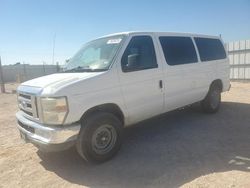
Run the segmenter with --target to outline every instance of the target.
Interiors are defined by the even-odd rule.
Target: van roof
[[[220,38],[220,36],[216,36],[201,34],[190,33],[174,32],[161,32],[145,31],[126,31],[128,32],[123,32],[115,33],[107,35],[100,37],[100,38],[113,36],[120,35],[124,35],[141,34],[150,34],[161,35],[165,36],[163,35],[174,36],[185,36],[198,37],[215,38]]]

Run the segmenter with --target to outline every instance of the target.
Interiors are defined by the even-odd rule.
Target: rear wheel
[[[108,160],[112,158],[119,150],[121,146],[122,136],[122,124],[120,120],[115,116],[109,113],[103,113],[101,112],[90,117],[82,121],[82,126],[78,137],[77,144],[77,151],[82,157],[88,161],[93,162],[103,162]]]
[[[216,113],[219,109],[221,101],[221,90],[218,86],[214,85],[212,85],[209,90],[209,91],[207,95],[203,101],[201,101],[201,106],[203,111],[207,113]]]

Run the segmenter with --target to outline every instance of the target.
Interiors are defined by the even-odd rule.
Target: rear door
[[[122,51],[119,70],[119,77],[121,85],[121,88],[126,106],[127,107],[129,123],[134,123],[154,116],[163,112],[164,105],[164,101],[162,83],[162,67],[157,56],[157,50],[155,50],[155,40],[153,36],[149,35],[133,35],[128,38],[126,46]]]

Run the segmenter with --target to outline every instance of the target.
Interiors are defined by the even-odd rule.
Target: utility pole
[[[54,65],[54,58],[55,48],[55,44],[56,34],[55,32],[53,39],[53,43],[52,56],[52,65]]]
[[[0,77],[1,91],[3,93],[5,93],[5,87],[4,83],[3,74],[1,60],[1,55],[0,57]]]
[[[56,71],[59,72],[60,71],[59,62],[56,62]]]
[[[45,62],[43,60],[43,70],[44,76],[46,72],[45,71]]]
[[[23,75],[24,73],[23,79],[25,79],[21,81],[24,81],[29,80],[27,78],[27,74],[25,62],[23,62]]]

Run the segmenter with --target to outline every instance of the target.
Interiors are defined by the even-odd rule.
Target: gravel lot
[[[15,113],[17,111],[16,98],[16,94],[0,94],[0,187],[76,187],[80,186],[93,187],[181,187],[250,187],[250,83],[232,83],[231,91],[223,94],[223,102],[220,110],[217,114],[211,115],[201,113],[197,108],[188,108],[168,113],[141,123],[125,130],[125,135],[123,147],[116,157],[112,160],[100,165],[91,165],[84,162],[78,155],[74,149],[57,153],[40,153],[32,144],[24,144],[19,137],[19,134],[16,128]],[[14,87],[12,84],[7,87]]]

